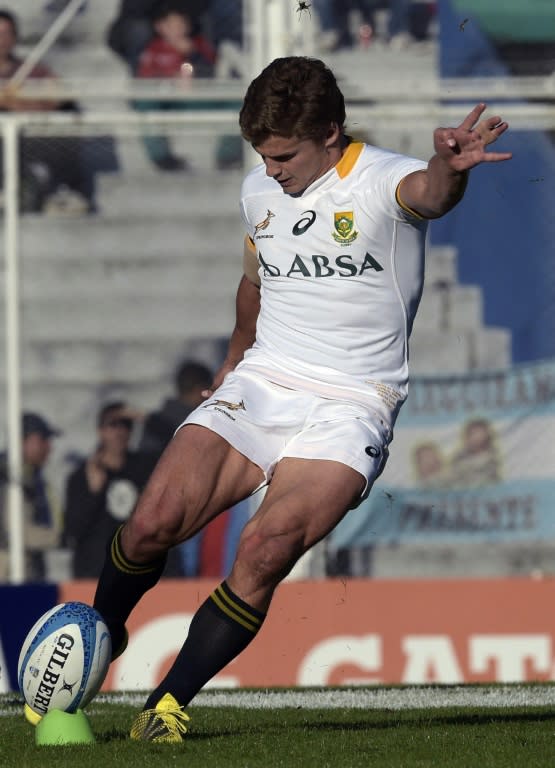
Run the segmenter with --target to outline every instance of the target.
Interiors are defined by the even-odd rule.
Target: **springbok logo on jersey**
[[[219,399],[216,400],[205,403],[202,407],[206,408],[213,407],[214,410],[224,415],[232,421],[236,421],[235,417],[231,412],[242,410],[247,411],[243,400],[237,403]]]
[[[340,243],[343,245],[351,244],[358,237],[358,233],[354,228],[354,216],[352,211],[342,211],[334,213],[334,223],[335,231],[332,235],[336,242]]]
[[[218,399],[206,403],[202,406],[205,408],[212,406],[220,406],[228,409],[232,411],[239,410],[246,410],[246,408],[243,399],[239,403],[235,403],[225,400]]]
[[[221,400],[217,399],[214,403],[214,405],[220,405],[231,410],[246,410],[245,405],[243,399],[238,403],[228,402],[230,401]]]
[[[270,221],[275,215],[272,211],[268,209],[267,214],[265,219],[259,223],[255,225],[255,229],[254,234],[256,236],[260,230],[264,230],[268,228]]]

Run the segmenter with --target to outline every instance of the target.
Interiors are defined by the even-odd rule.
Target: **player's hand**
[[[434,131],[434,148],[437,155],[441,158],[454,170],[461,172],[468,170],[483,162],[498,162],[510,159],[513,154],[509,152],[486,152],[486,147],[496,141],[508,128],[508,124],[498,116],[494,116],[480,120],[481,116],[487,107],[484,103],[480,103],[472,110],[457,128],[439,128]]]
[[[206,399],[211,397],[216,389],[221,385],[225,377],[229,372],[235,368],[235,364],[225,362],[215,374],[210,388],[201,392],[202,396]]]

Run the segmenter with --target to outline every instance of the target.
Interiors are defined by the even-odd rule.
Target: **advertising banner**
[[[454,537],[498,541],[531,541],[555,539],[555,515],[552,510],[555,490],[555,361],[518,366],[501,372],[478,373],[462,377],[418,378],[411,383],[409,396],[397,423],[389,461],[384,472],[366,501],[347,515],[329,538],[332,548],[421,540],[431,542]]]
[[[58,594],[58,586],[51,584],[30,584],[17,586],[0,586],[0,694],[17,689],[17,667],[20,651],[26,636],[33,625],[44,613],[57,604]]]
[[[444,683],[541,681],[554,679],[555,632],[555,580],[520,579],[502,580],[404,581],[358,580],[284,582],[278,589],[267,620],[253,643],[211,682],[212,687],[250,687]],[[130,643],[125,653],[112,665],[103,690],[148,690],[156,685],[180,649],[194,612],[217,585],[215,581],[163,581],[143,598],[129,619]],[[60,599],[91,601],[94,583],[74,582],[61,585]]]

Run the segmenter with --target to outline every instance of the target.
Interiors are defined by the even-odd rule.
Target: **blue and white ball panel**
[[[18,662],[18,684],[27,704],[40,716],[54,708],[72,713],[86,706],[96,694],[104,681],[111,660],[111,642],[108,630],[100,615],[90,606],[80,602],[74,601],[58,605],[48,611],[35,623],[23,643]]]

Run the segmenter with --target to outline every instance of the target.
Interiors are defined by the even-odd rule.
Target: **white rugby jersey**
[[[376,407],[391,426],[408,389],[408,340],[423,288],[425,239],[427,222],[402,206],[397,196],[397,186],[407,174],[427,167],[427,163],[357,142],[349,144],[339,163],[297,197],[286,194],[275,180],[266,175],[264,163],[253,169],[244,180],[241,197],[241,209],[248,234],[256,249],[261,283],[261,307],[257,325],[256,342],[240,365],[248,370],[252,366],[276,383],[291,387],[302,387],[328,396],[355,398]]]

